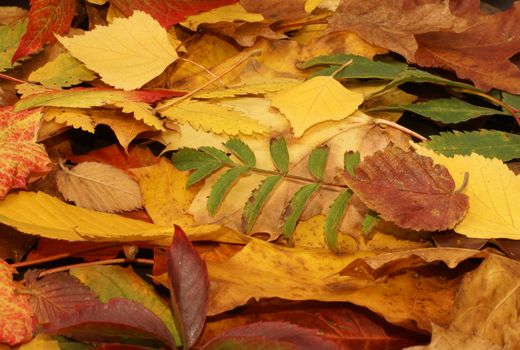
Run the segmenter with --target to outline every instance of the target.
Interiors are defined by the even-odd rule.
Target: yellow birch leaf
[[[83,64],[68,53],[62,53],[56,58],[33,72],[29,75],[28,80],[32,82],[37,82],[47,87],[54,88],[68,87],[82,82],[94,80],[96,76],[93,71],[86,68]]]
[[[123,113],[132,113],[135,119],[143,121],[147,125],[163,132],[165,129],[161,120],[156,117],[151,108],[147,103],[141,102],[122,101],[113,103],[118,107],[122,108]]]
[[[42,192],[18,192],[6,196],[4,200],[0,202],[0,222],[13,227],[24,233],[32,234],[48,238],[72,241],[124,241],[151,240],[165,238],[171,239],[173,232],[173,228],[152,224],[142,221],[125,218],[121,216],[113,214],[98,212],[68,204]]]
[[[185,21],[179,23],[195,32],[200,24],[208,23],[229,22],[239,21],[250,22],[259,22],[264,20],[264,17],[260,14],[247,12],[239,3],[230,5],[218,7],[205,12],[187,17]]]
[[[95,124],[92,120],[91,115],[81,109],[71,108],[48,107],[44,111],[44,120],[49,122],[54,120],[56,123],[65,124],[74,128],[83,130],[91,133],[95,133]]]
[[[430,150],[414,145],[418,153],[432,158],[435,163],[446,166],[454,179],[457,187],[461,187],[466,171],[469,175],[469,180],[463,192],[469,197],[469,210],[463,219],[455,226],[454,230],[459,233],[471,238],[480,238],[484,239],[497,238],[520,239],[520,176],[516,175],[502,162],[496,158],[490,159],[474,153],[468,156],[457,155],[452,158],[437,154]]]
[[[272,105],[280,110],[287,118],[290,122],[296,137],[300,137],[305,131],[313,125],[330,120],[340,120],[345,118],[354,112],[363,101],[363,95],[349,90],[331,76],[319,76],[311,79],[295,87],[279,92],[272,97]]]
[[[225,106],[202,101],[196,101],[192,100],[173,105],[161,113],[161,114],[171,120],[176,121],[182,124],[190,124],[193,128],[215,133],[220,134],[224,133],[231,136],[235,136],[239,134],[248,135],[255,133],[267,133],[270,129],[265,125],[261,124],[258,120],[249,117],[242,113]]]
[[[82,35],[70,38],[58,36],[58,40],[70,51],[73,56],[85,63],[88,68],[100,74],[103,81],[115,87],[127,90],[137,89],[163,72],[166,67],[178,58],[175,48],[169,40],[167,31],[154,18],[142,11],[135,11],[130,18],[116,18],[109,26],[98,26]]]
[[[244,95],[262,95],[267,93],[276,92],[293,87],[301,82],[300,80],[292,79],[273,79],[262,81],[235,86],[231,86],[228,88],[217,89],[208,91],[204,90],[194,95],[194,98],[199,99],[223,98]]]

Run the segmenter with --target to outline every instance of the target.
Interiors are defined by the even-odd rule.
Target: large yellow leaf
[[[71,38],[58,37],[59,41],[70,51],[73,56],[85,63],[88,68],[100,74],[104,82],[116,87],[128,90],[139,88],[149,81],[163,72],[166,67],[178,58],[175,48],[169,39],[167,31],[154,19],[149,15],[141,11],[136,11],[130,18],[117,18],[109,26],[98,26],[94,29],[80,36],[75,36]]]
[[[514,174],[504,163],[497,159],[490,159],[474,153],[469,156],[458,155],[451,158],[437,154],[432,151],[416,146],[418,153],[433,158],[434,162],[446,166],[457,184],[461,187],[466,171],[469,175],[469,180],[464,192],[469,198],[469,210],[461,222],[454,227],[455,231],[471,238],[499,238],[520,239],[520,176]]]
[[[81,241],[85,240],[96,241],[124,241],[147,240],[169,238],[173,235],[173,228],[151,224],[146,222],[125,218],[117,215],[93,211],[67,204],[53,197],[41,192],[21,192],[8,195],[0,204],[0,222],[7,225],[12,226],[22,232],[37,235],[48,238],[59,239],[70,241]]]
[[[345,118],[354,112],[363,101],[363,95],[349,90],[331,76],[320,76],[311,79],[297,86],[280,92],[273,96],[272,101],[272,105],[284,113],[290,122],[296,137],[300,137],[310,126],[329,120],[340,120]]]

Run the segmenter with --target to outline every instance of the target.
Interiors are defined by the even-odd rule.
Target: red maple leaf
[[[38,51],[47,43],[55,43],[57,39],[54,34],[62,35],[68,32],[71,26],[71,22],[75,13],[75,0],[31,0],[30,5],[28,29],[22,38],[17,50],[12,57],[12,63],[20,58],[30,55]]]

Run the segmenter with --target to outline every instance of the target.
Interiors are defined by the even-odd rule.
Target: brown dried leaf
[[[434,164],[430,158],[419,155],[414,152],[406,151],[394,146],[388,146],[384,151],[380,151],[364,159],[355,170],[356,176],[352,177],[347,171],[343,175],[345,181],[367,206],[376,211],[386,220],[391,221],[400,227],[418,230],[436,231],[452,228],[462,219],[468,208],[468,198],[465,194],[455,191],[455,182],[445,167]]]
[[[271,0],[265,0],[261,1],[253,0],[241,0],[240,3],[248,12],[257,13],[261,13],[264,17],[266,19],[274,21],[303,18],[307,15],[304,8],[305,4],[305,0],[289,0],[285,1]]]

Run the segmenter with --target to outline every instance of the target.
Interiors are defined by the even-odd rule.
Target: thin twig
[[[351,59],[345,63],[337,69],[335,70],[331,76],[333,78],[335,77],[337,73],[338,73],[346,67],[353,63],[353,59]]]
[[[414,131],[407,128],[394,122],[379,118],[375,118],[374,121],[377,124],[381,124],[386,125],[399,130],[416,138],[422,141],[428,141],[428,138],[425,137],[419,134]]]
[[[180,57],[179,60],[181,60],[192,64],[203,70],[205,72],[215,78],[218,78],[218,81],[223,85],[225,85],[223,81],[219,78],[212,72],[202,65],[196,62],[189,59]]]
[[[27,83],[29,82],[16,78],[12,77],[8,75],[1,73],[0,74],[0,78],[6,80],[18,83]]]

